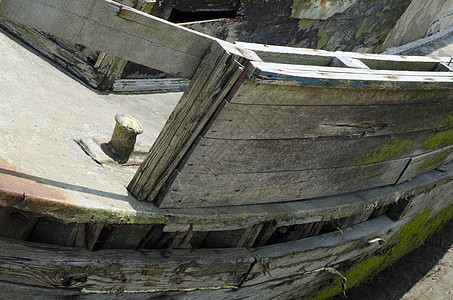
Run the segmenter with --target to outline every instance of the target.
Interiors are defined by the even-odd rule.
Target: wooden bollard
[[[107,148],[105,152],[119,163],[126,163],[133,151],[136,141],[137,135],[143,133],[143,127],[139,121],[135,118],[130,115],[126,114],[119,114],[115,116],[116,124],[110,141],[107,145]]]

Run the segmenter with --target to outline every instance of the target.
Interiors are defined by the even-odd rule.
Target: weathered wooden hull
[[[215,297],[234,299],[272,299],[278,296],[284,299],[305,298],[316,298],[323,299],[341,292],[356,285],[396,262],[401,257],[420,245],[453,216],[453,197],[451,193],[453,181],[453,167],[449,165],[450,171],[444,172],[433,171],[419,176],[412,181],[396,187],[385,196],[394,199],[403,195],[411,200],[403,213],[383,215],[357,225],[333,232],[275,245],[254,248],[175,250],[165,256],[161,250],[102,250],[95,252],[74,248],[68,248],[2,238],[0,251],[2,292],[3,296],[12,295],[16,298],[21,295],[62,298],[71,296],[77,299],[111,298],[116,295],[123,299],[151,299],[165,296],[174,299],[201,299]],[[368,193],[368,201],[379,205],[381,188]]]
[[[233,44],[191,31],[110,1],[96,0],[90,8],[84,0],[74,1],[70,7],[59,1],[3,0],[0,4],[0,16],[76,40],[82,38],[84,42],[124,58],[131,57],[151,67],[165,68],[193,79],[167,120],[162,118],[162,132],[150,134],[155,140],[141,167],[99,159],[106,131],[105,118],[118,108],[118,100],[82,89],[9,40],[5,40],[2,58],[5,67],[0,87],[3,109],[10,116],[2,121],[3,145],[0,172],[0,280],[4,295],[14,297],[25,294],[36,297],[110,298],[114,295],[126,299],[160,298],[195,299],[217,297],[236,299],[327,298],[359,284],[418,246],[453,216],[453,137],[453,74],[448,58],[407,57],[322,51],[241,43]],[[139,115],[150,126],[157,126],[153,104],[140,98],[120,106]],[[17,93],[24,71],[36,74],[44,73],[52,84],[34,84],[34,77]],[[96,37],[95,32],[103,32],[107,37],[140,45],[132,50]],[[21,9],[26,3],[34,6],[27,17]],[[62,26],[69,18],[73,27]],[[153,50],[142,54],[144,45]],[[169,33],[176,33],[180,39],[172,39]],[[22,134],[12,138],[13,129]],[[52,23],[46,19],[51,11]],[[153,32],[142,28],[159,28]]]

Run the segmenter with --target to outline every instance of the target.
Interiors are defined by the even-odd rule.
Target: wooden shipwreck
[[[154,113],[153,104],[140,98],[119,104],[115,99],[97,94],[54,71],[10,39],[3,39],[0,78],[2,147],[0,153],[0,283],[2,295],[81,299],[149,299],[163,297],[186,299],[223,298],[228,299],[327,298],[351,288],[390,265],[422,243],[453,216],[453,74],[450,58],[411,57],[316,50],[245,43],[232,44],[188,29],[109,0],[1,0],[0,17],[162,71],[192,79],[188,87],[166,120]],[[111,132],[105,118],[119,108],[137,113],[147,128],[161,132],[137,146],[130,161],[119,165],[101,152]],[[40,74],[53,79],[29,88]],[[153,144],[148,154],[139,153],[148,141]],[[71,94],[74,83],[80,88]]]

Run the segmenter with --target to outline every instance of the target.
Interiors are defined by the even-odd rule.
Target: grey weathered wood
[[[65,246],[74,247],[84,248],[86,247],[85,240],[86,242],[85,224],[75,224],[66,241],[66,242]]]
[[[194,174],[238,174],[262,172],[272,172],[338,168],[376,163],[410,157],[448,146],[453,143],[453,140],[443,138],[451,133],[452,129],[447,126],[447,129],[412,132],[398,135],[360,138],[339,138],[335,137],[314,139],[250,140],[237,140],[211,139],[201,138],[193,148],[184,166],[178,171]],[[430,142],[436,139],[435,143]]]
[[[370,136],[385,135],[422,130],[447,126],[453,126],[453,120],[448,117],[453,111],[453,103],[447,102],[424,104],[419,103],[396,105],[363,105],[335,106],[331,105],[321,106],[303,106],[304,96],[302,92],[300,105],[247,105],[228,102],[203,136],[207,138],[242,139],[283,139],[312,138],[322,136]],[[279,100],[283,100],[286,95],[282,94]],[[253,93],[249,97],[259,96]],[[285,101],[294,101],[293,98]],[[243,93],[241,97],[246,97]]]
[[[39,32],[33,29],[26,27],[5,20],[1,20],[0,26],[7,30],[39,52],[44,56],[48,58],[79,78],[80,78],[91,86],[97,88],[102,77],[94,68],[78,58],[73,54],[59,46],[55,43],[44,36]]]
[[[247,229],[238,229],[240,230],[222,231],[211,231],[203,241],[202,248],[232,248],[236,247],[241,240],[245,233],[247,236]]]
[[[399,183],[409,180],[417,175],[436,168],[453,160],[453,147],[451,146],[427,153],[422,154],[412,158],[408,166],[405,170],[398,182]]]
[[[113,87],[112,91],[122,93],[139,93],[160,92],[164,91],[171,92],[178,92],[183,91],[187,88],[189,84],[189,80],[181,78],[162,78],[160,79],[121,79],[117,80],[113,83]]]
[[[251,248],[254,244],[254,243],[258,236],[264,224],[262,223],[251,227],[247,228],[246,229],[242,235],[236,246],[237,247],[242,247]]]
[[[116,57],[107,53],[101,53],[98,58],[97,63],[96,61],[95,67],[100,73],[105,74],[99,86],[100,90],[111,90],[114,82],[121,77],[122,72],[127,63],[127,61],[121,58]]]
[[[138,199],[152,201],[178,164],[203,128],[241,75],[244,71],[241,65],[245,65],[248,59],[244,57],[247,53],[242,53],[226,44],[222,43],[214,43],[210,51],[203,60],[194,77],[153,146],[147,158],[142,164],[128,187],[129,191]]]
[[[79,225],[75,223],[71,224],[65,224],[49,220],[44,218],[40,218],[28,240],[30,241],[65,246],[69,245],[73,246],[77,238],[76,238]]]
[[[97,291],[101,293],[110,294],[135,291],[151,293],[170,289],[175,291],[198,288],[216,289],[221,288],[235,288],[240,282],[240,278],[249,270],[250,266],[255,260],[246,249],[186,250],[173,250],[171,259],[166,258],[161,255],[161,251],[153,250],[132,251],[128,250],[102,250],[95,252],[73,248],[63,248],[55,246],[20,242],[15,240],[1,239],[0,256],[2,262],[0,276],[0,281],[5,281],[48,288],[85,289],[85,293]]]
[[[253,246],[258,247],[266,245],[273,234],[277,228],[277,223],[276,221],[273,221],[264,223],[262,228],[261,231],[257,237]]]
[[[439,63],[437,58],[426,57],[422,56],[418,57],[413,56],[409,57],[405,56],[362,53],[344,52],[329,52],[329,51],[300,48],[265,45],[240,42],[235,43],[244,48],[249,49],[257,53],[263,61],[288,64],[301,64],[327,66],[330,65],[334,57],[346,57],[360,60],[372,69],[383,70],[399,70],[422,71],[434,71]],[[442,62],[448,63],[448,58],[441,58]]]
[[[338,57],[334,57],[330,66],[335,67],[342,67],[360,69],[370,69],[368,66],[361,61],[360,60],[348,57],[340,57],[336,56]]]
[[[35,28],[96,50],[100,50],[124,59],[170,73],[177,74],[183,77],[192,77],[200,62],[212,43],[213,38],[187,29],[157,18],[150,15],[109,0],[74,0],[69,6],[66,1],[54,0],[35,1],[31,0],[3,0],[0,6],[0,16],[8,20]]]
[[[381,89],[377,90],[355,89],[302,88],[297,86],[289,86],[266,84],[260,84],[247,80],[241,86],[231,102],[240,104],[283,105],[331,105],[335,106],[340,105],[365,105],[398,104],[431,103],[438,101],[444,101],[453,99],[451,90],[424,90],[420,84],[418,90],[391,90]]]
[[[104,226],[104,224],[94,223],[87,223],[89,224],[85,224],[85,245],[87,249],[92,250],[95,245],[102,230]]]
[[[107,239],[102,245],[102,249],[134,249],[138,248],[140,243],[145,237],[150,230],[152,226],[150,225],[131,225],[127,226],[112,227],[110,234]]]
[[[315,170],[249,173],[235,174],[198,174],[182,172],[175,179],[161,201],[161,208],[190,207],[202,207],[225,206],[292,201],[355,191],[380,186],[395,184],[410,159],[401,159],[386,162],[367,165],[330,169],[319,169]]]
[[[9,207],[2,207],[0,210],[0,236],[7,238],[22,239],[26,240],[33,229],[38,220],[38,219],[33,213],[29,212],[21,211],[17,209]]]

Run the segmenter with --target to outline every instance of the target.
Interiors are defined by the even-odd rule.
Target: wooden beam
[[[244,79],[252,74],[249,66],[244,71],[244,67],[250,59],[257,59],[254,54],[246,51],[241,52],[227,43],[215,42],[204,59],[191,82],[153,146],[147,158],[142,164],[128,187],[129,191],[138,199],[152,201],[176,168],[188,150],[195,141],[207,123],[234,87],[241,75]]]
[[[70,2],[59,0],[3,0],[0,5],[0,17],[21,24],[55,35],[69,41],[80,44],[93,49],[100,50],[124,59],[179,76],[191,78],[215,38],[201,34],[131,8],[109,0],[75,0]]]
[[[360,69],[370,69],[368,66],[358,59],[347,57],[338,57],[338,56],[333,58],[331,65],[333,67],[342,67]]]

